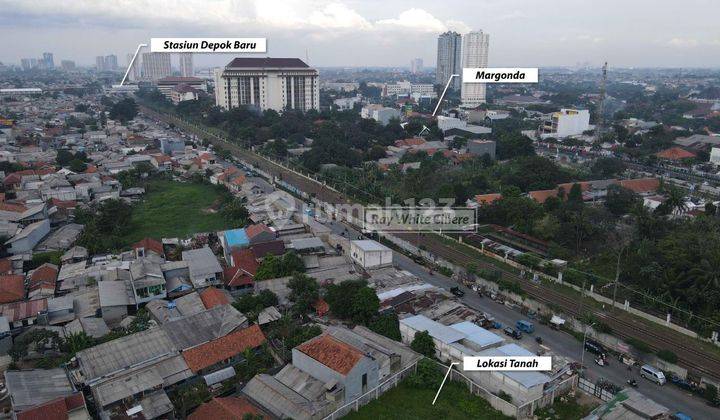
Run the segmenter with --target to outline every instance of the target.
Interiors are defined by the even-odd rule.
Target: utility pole
[[[605,62],[602,68],[602,74],[600,86],[600,90],[596,113],[595,137],[595,141],[600,141],[602,137],[604,130],[604,115],[603,111],[606,94],[607,72],[607,62]]]

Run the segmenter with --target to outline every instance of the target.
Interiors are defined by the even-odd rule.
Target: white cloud
[[[442,32],[447,30],[447,26],[441,21],[423,9],[412,8],[400,13],[397,18],[377,20],[376,25],[417,30],[427,32]]]
[[[695,39],[691,38],[676,38],[678,37],[670,39],[666,44],[673,47],[677,47],[686,48],[695,47],[699,45],[699,41]]]
[[[368,21],[354,10],[340,3],[331,3],[321,10],[314,11],[308,18],[308,22],[312,25],[324,28],[350,28],[366,30],[371,28],[372,26]]]

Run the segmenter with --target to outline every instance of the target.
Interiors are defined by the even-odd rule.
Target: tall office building
[[[462,36],[462,68],[483,68],[488,66],[488,59],[489,35],[480,31],[474,31]],[[486,102],[486,85],[483,83],[463,83],[461,90],[461,107],[473,108]]]
[[[417,74],[421,72],[423,68],[423,62],[422,58],[416,58],[412,60],[411,61],[411,71],[413,74]]]
[[[151,53],[143,53],[142,58],[142,79],[154,81],[172,75],[171,64],[171,57],[169,53],[149,52]]]
[[[105,58],[102,56],[96,56],[96,69],[98,72],[105,71],[106,69],[105,62]]]
[[[43,63],[45,68],[48,69],[53,69],[54,67],[54,61],[53,54],[49,52],[45,52],[44,54],[43,52]]]
[[[242,106],[256,107],[261,110],[273,109],[280,112],[286,109],[294,109],[305,111],[312,109],[319,110],[319,94],[318,71],[297,58],[236,58],[223,68],[214,69],[216,104],[226,109]]]
[[[461,74],[461,49],[462,43],[460,34],[456,32],[445,32],[438,37],[438,46],[436,72],[436,84],[444,86],[447,82],[452,74]],[[461,82],[460,77],[455,77],[450,87],[459,91]]]
[[[180,56],[180,68],[182,77],[190,77],[194,76],[193,55],[192,53],[181,53]]]
[[[118,63],[117,56],[112,54],[111,55],[107,55],[104,60],[105,70],[114,71],[118,69]]]

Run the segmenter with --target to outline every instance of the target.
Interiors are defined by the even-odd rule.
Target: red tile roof
[[[17,203],[13,203],[4,202],[0,203],[0,210],[3,211],[7,211],[11,212],[20,213],[27,211],[28,209],[25,205]]]
[[[227,304],[231,303],[226,293],[214,287],[209,287],[204,290],[200,292],[200,297],[206,309],[210,309],[216,306]]]
[[[45,263],[33,271],[29,279],[29,289],[33,290],[40,287],[45,287],[54,289],[59,271],[57,266],[49,263]]]
[[[324,299],[320,298],[313,304],[313,308],[315,309],[318,316],[324,316],[329,310],[329,305]]]
[[[551,190],[547,190],[531,191],[528,193],[529,197],[541,204],[545,202],[548,198],[553,197],[558,197],[558,189],[553,189]]]
[[[396,140],[394,143],[396,147],[413,146],[421,145],[427,142],[424,139],[420,138],[409,138],[407,139]]]
[[[261,415],[261,412],[244,397],[234,397],[217,397],[201,405],[192,413],[188,416],[188,420],[204,420],[208,419],[217,420],[239,420],[243,419],[245,415],[249,414],[254,416]]]
[[[667,149],[655,154],[658,158],[670,160],[680,160],[685,159],[692,158],[696,157],[696,154],[678,147],[672,147],[674,148]]]
[[[2,275],[0,278],[0,303],[8,303],[18,301],[23,299],[25,295],[25,278],[21,275]]]
[[[182,355],[190,369],[196,373],[205,368],[212,366],[237,355],[248,349],[252,349],[258,347],[266,342],[266,338],[257,324],[239,331],[234,332],[218,339],[205,343],[184,351]]]
[[[502,194],[498,193],[489,193],[491,194],[486,194],[476,195],[475,197],[475,201],[479,204],[490,204],[502,198]]]
[[[60,200],[55,198],[51,198],[51,205],[55,206],[56,207],[67,209],[73,209],[77,207],[77,201],[71,200]]]
[[[259,264],[256,259],[254,253],[250,249],[244,248],[246,249],[234,249],[231,253],[231,258],[232,266],[238,267],[245,272],[253,276],[256,274]]]
[[[362,358],[363,354],[357,349],[326,334],[325,334],[299,345],[296,349],[326,366],[343,375],[347,375]]]
[[[23,411],[17,414],[17,420],[66,420],[69,418],[68,413],[86,405],[82,391],[67,397],[61,397],[56,399]]]
[[[131,246],[135,250],[143,248],[147,251],[152,251],[161,256],[164,255],[164,251],[162,243],[152,238],[145,238]]]
[[[660,182],[659,178],[637,178],[639,179],[622,180],[618,183],[623,187],[631,190],[637,193],[647,193],[656,191],[660,187]]]
[[[3,275],[12,274],[13,269],[13,265],[11,260],[8,258],[3,258],[5,259],[0,259],[0,275]]]
[[[249,285],[253,285],[253,276],[250,275],[243,271],[238,267],[226,267],[223,272],[224,284],[228,287],[236,287]]]
[[[274,235],[274,231],[264,224],[253,224],[245,227],[245,232],[250,240],[256,236],[265,232],[269,233]]]

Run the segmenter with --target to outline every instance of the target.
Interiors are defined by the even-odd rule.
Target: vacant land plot
[[[125,237],[127,243],[133,243],[145,237],[152,237],[158,239],[165,237],[186,237],[199,232],[209,232],[226,229],[231,226],[223,217],[212,209],[213,205],[220,197],[216,189],[208,185],[192,183],[184,183],[165,180],[158,180],[149,182],[146,188],[146,195],[143,201],[133,207],[131,226]]]
[[[415,388],[403,383],[383,395],[378,399],[361,408],[358,412],[350,414],[343,418],[348,420],[423,419],[490,419],[495,420],[508,418],[492,408],[486,401],[479,397],[471,394],[464,385],[454,382],[447,382],[444,387],[435,405],[431,404],[437,390]]]

